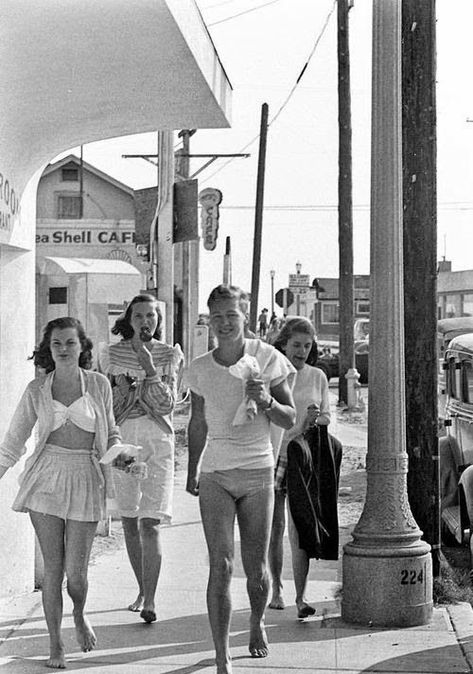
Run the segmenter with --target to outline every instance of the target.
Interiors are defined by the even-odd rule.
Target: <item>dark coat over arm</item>
[[[287,487],[289,507],[299,536],[299,547],[307,552],[309,558],[332,560],[338,559],[338,546],[339,542],[337,501],[338,497],[338,486],[342,453],[342,444],[328,433],[327,426],[315,426],[291,441],[288,446]]]

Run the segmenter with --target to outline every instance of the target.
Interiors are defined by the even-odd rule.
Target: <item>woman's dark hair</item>
[[[72,317],[62,317],[49,321],[43,331],[43,337],[38,347],[36,347],[31,357],[34,361],[34,365],[43,368],[47,374],[55,369],[55,364],[51,354],[50,345],[51,335],[54,329],[62,329],[72,328],[76,329],[81,346],[81,353],[79,357],[79,366],[84,369],[90,369],[92,365],[92,350],[93,344],[91,340],[86,336],[85,331],[80,321]]]
[[[156,340],[161,340],[162,330],[162,314],[159,308],[157,298],[150,294],[144,293],[136,296],[131,300],[126,309],[124,315],[121,315],[116,321],[111,331],[113,335],[121,335],[123,339],[131,339],[135,333],[130,322],[133,306],[138,303],[149,302],[154,304],[157,314],[157,327],[153,336]]]
[[[315,366],[318,358],[318,346],[315,337],[315,329],[310,321],[304,317],[296,317],[286,320],[275,340],[273,342],[273,346],[284,353],[283,347],[285,347],[290,338],[296,333],[301,333],[306,334],[312,338],[312,345],[308,357],[306,361],[308,365]]]

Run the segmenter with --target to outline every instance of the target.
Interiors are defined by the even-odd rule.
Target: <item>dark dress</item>
[[[289,507],[299,538],[299,547],[307,552],[309,558],[337,560],[339,540],[337,503],[339,478],[342,453],[342,444],[328,433],[327,426],[315,426],[289,442],[287,453],[287,494]]]

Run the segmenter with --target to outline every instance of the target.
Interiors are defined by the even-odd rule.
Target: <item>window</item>
[[[65,181],[72,181],[77,182],[79,178],[79,171],[77,167],[68,167],[66,168],[62,168],[62,180]]]
[[[464,402],[469,403],[473,403],[473,373],[472,362],[464,360],[462,363],[462,398]]]
[[[67,287],[50,287],[49,290],[49,304],[67,304]]]
[[[339,307],[338,303],[334,302],[323,302],[322,307],[322,324],[339,324]]]
[[[367,301],[357,301],[356,304],[356,313],[358,314],[365,315],[369,315],[370,311],[370,303]]]
[[[452,357],[448,359],[447,368],[447,390],[449,394],[452,398],[457,398],[456,383],[456,366],[455,359],[456,358]]]
[[[461,296],[460,294],[449,294],[445,296],[445,301],[446,305],[445,310],[446,312],[445,317],[449,318],[454,317],[461,316],[462,307]]]
[[[80,195],[75,196],[67,195],[58,195],[58,211],[57,215],[58,219],[79,219],[81,216],[81,199]]]
[[[465,316],[473,316],[473,294],[471,293],[467,293],[463,294],[463,306],[462,315]]]

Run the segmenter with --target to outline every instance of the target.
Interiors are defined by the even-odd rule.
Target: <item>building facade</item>
[[[439,264],[437,282],[437,319],[467,316],[473,316],[473,270],[452,271],[451,266],[451,262],[444,259]]]

